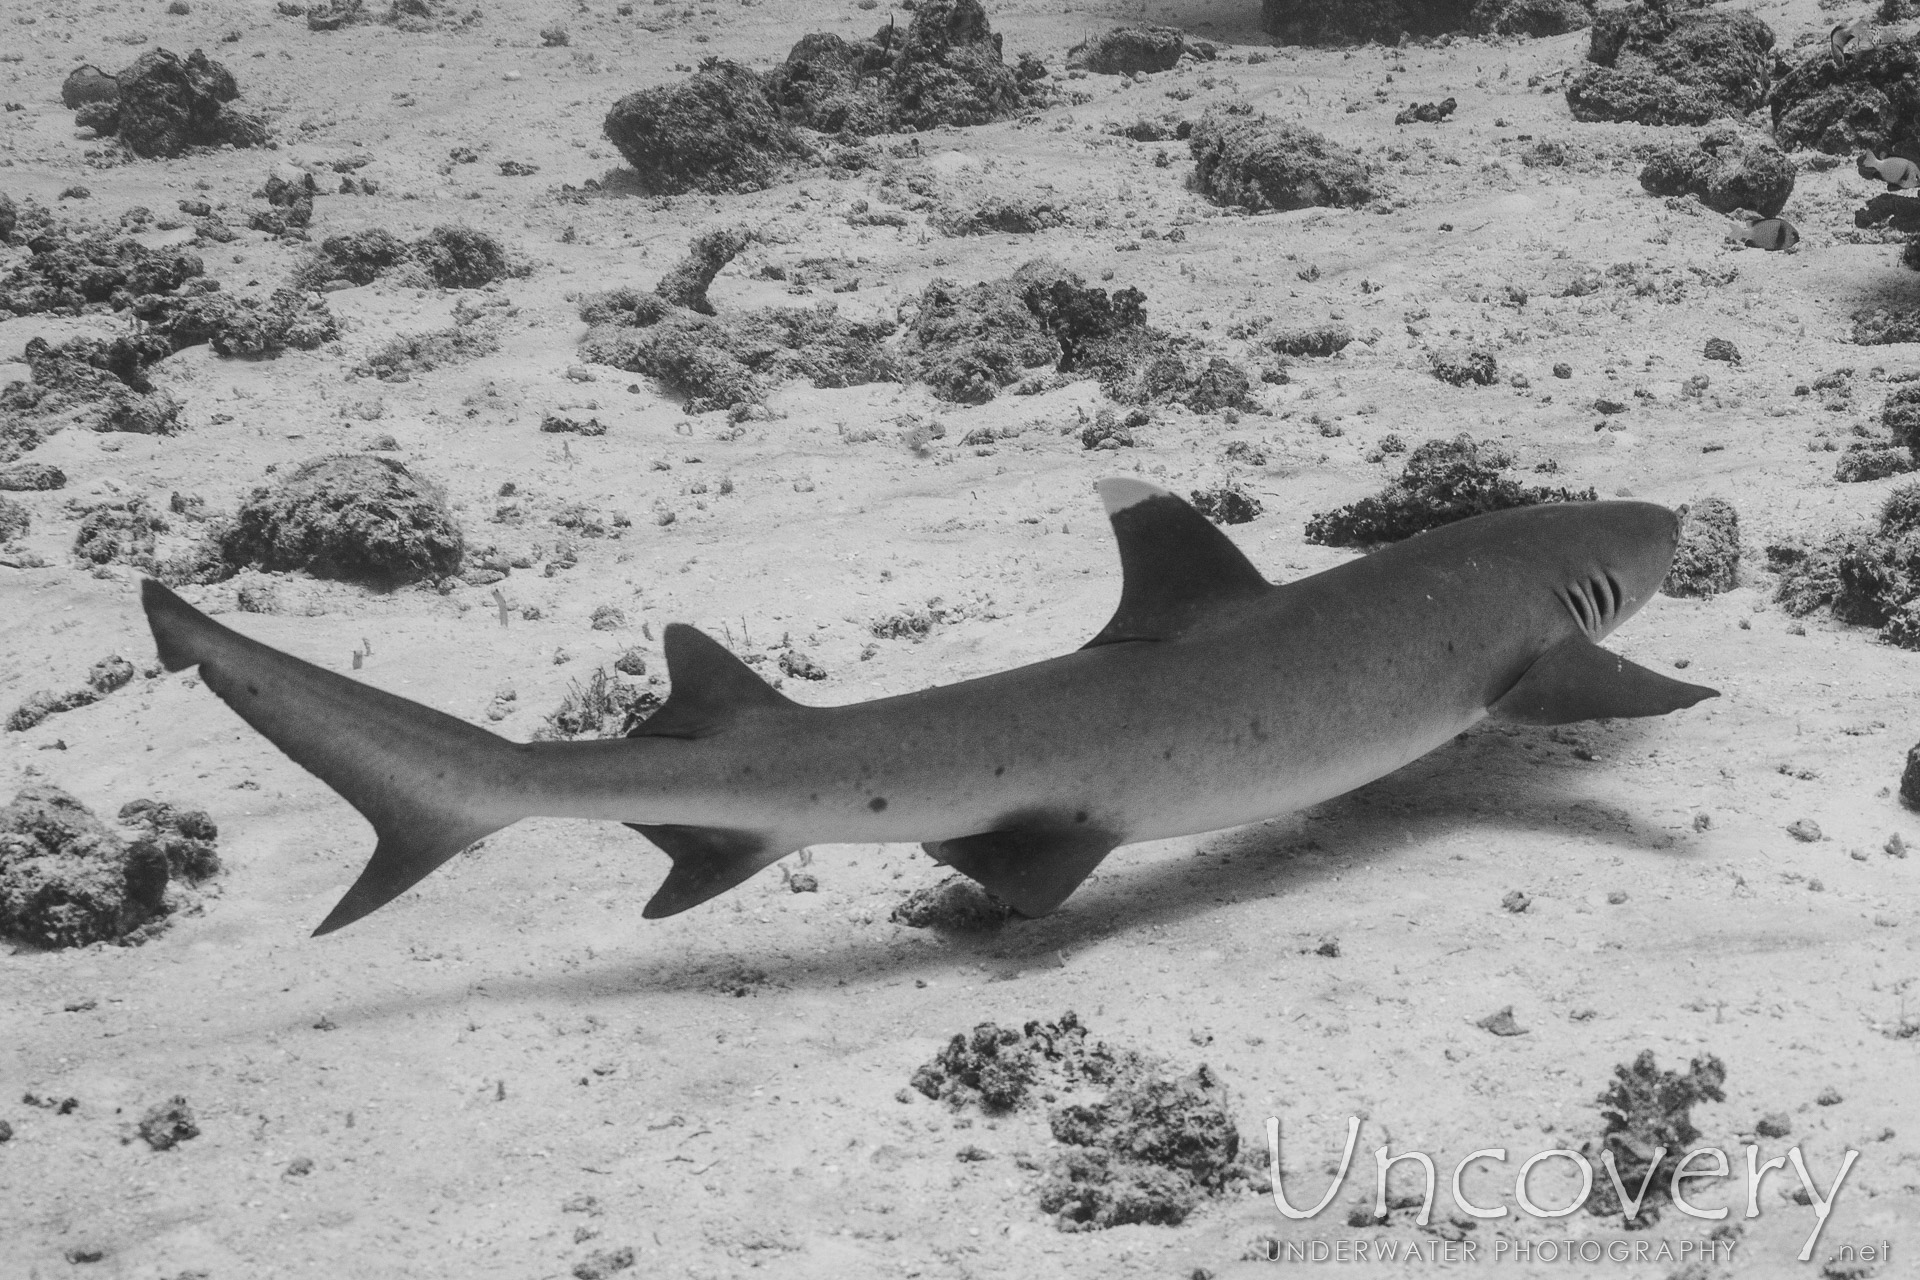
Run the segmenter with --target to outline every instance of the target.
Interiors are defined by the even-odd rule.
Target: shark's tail
[[[523,772],[524,748],[458,719],[275,650],[216,623],[156,581],[142,585],[142,602],[163,663],[173,672],[197,665],[206,684],[256,730],[349,801],[377,829],[378,848],[354,884],[314,932],[320,936],[350,924],[395,898],[470,844],[528,814],[515,808],[513,779]]]

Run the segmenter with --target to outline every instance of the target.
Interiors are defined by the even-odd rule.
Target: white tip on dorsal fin
[[[748,708],[794,705],[748,666],[718,642],[690,625],[670,623],[662,636],[672,690],[664,706],[629,735],[694,738],[707,736],[724,728],[737,713]]]
[[[1166,490],[1139,479],[1115,477],[1099,481],[1097,487],[1109,518],[1123,510],[1154,497],[1174,497]]]
[[[1112,619],[1084,648],[1125,641],[1168,639],[1189,627],[1214,606],[1266,591],[1270,585],[1226,535],[1180,497],[1149,483],[1129,477],[1102,480],[1098,486],[1116,537],[1123,570],[1122,599]]]

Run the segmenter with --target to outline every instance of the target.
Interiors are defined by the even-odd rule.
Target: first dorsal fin
[[[662,640],[672,691],[661,709],[630,732],[629,736],[700,738],[720,731],[742,710],[794,705],[724,646],[692,626],[676,623],[666,626]]]
[[[1264,592],[1271,586],[1225,534],[1189,504],[1164,489],[1136,479],[1117,478],[1101,481],[1098,486],[1117,540],[1123,571],[1122,599],[1111,621],[1087,644],[1087,648],[1126,641],[1166,639],[1182,631],[1210,606]]]

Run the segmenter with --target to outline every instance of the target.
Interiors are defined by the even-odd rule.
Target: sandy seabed
[[[396,457],[445,484],[471,544],[517,555],[573,542],[575,568],[511,572],[502,597],[543,616],[502,627],[488,586],[389,592],[286,577],[274,613],[235,614],[235,582],[187,591],[252,636],[520,738],[579,680],[634,647],[657,675],[660,626],[688,620],[767,660],[799,649],[827,673],[783,690],[804,701],[847,702],[990,672],[1076,648],[1106,620],[1119,576],[1092,482],[1133,473],[1181,492],[1237,481],[1265,508],[1231,536],[1276,580],[1324,569],[1354,554],[1305,543],[1307,517],[1377,490],[1399,464],[1376,446],[1473,433],[1562,484],[1677,505],[1719,495],[1741,513],[1746,567],[1732,592],[1652,602],[1609,646],[1724,695],[1669,718],[1541,730],[1489,726],[1350,796],[1258,827],[1122,849],[1055,916],[970,934],[894,924],[893,907],[944,874],[911,846],[816,847],[809,894],[775,871],[678,918],[640,921],[666,859],[622,827],[532,820],[498,834],[374,917],[324,940],[306,937],[371,851],[366,824],[185,675],[155,677],[0,741],[0,781],[63,786],[104,815],[147,794],[206,808],[220,825],[225,874],[154,941],[0,959],[0,1276],[563,1277],[622,1259],[643,1276],[1167,1277],[1446,1272],[1654,1277],[1903,1275],[1920,1248],[1911,981],[1920,970],[1920,861],[1882,852],[1920,829],[1892,792],[1917,728],[1915,658],[1860,629],[1780,610],[1762,547],[1868,521],[1896,481],[1836,484],[1828,443],[1877,418],[1887,375],[1913,370],[1913,346],[1852,346],[1855,311],[1920,304],[1896,244],[1852,243],[1850,210],[1875,190],[1847,165],[1797,175],[1795,254],[1738,250],[1723,216],[1639,189],[1639,154],[1675,130],[1573,123],[1558,88],[1587,36],[1348,50],[1272,50],[1251,3],[994,5],[1007,50],[1045,58],[1118,21],[1172,22],[1221,53],[1153,77],[1062,80],[1082,96],[1010,122],[921,133],[914,169],[951,200],[1045,192],[1073,221],[1029,235],[942,236],[917,209],[895,226],[850,223],[855,200],[890,208],[873,175],[806,172],[755,195],[646,197],[599,131],[608,104],[714,54],[767,66],[806,30],[866,34],[887,14],[816,2],[650,8],[490,3],[475,24],[314,30],[257,2],[197,0],[183,17],[156,3],[4,12],[0,190],[88,217],[200,198],[244,210],[271,166],[370,155],[377,196],[319,195],[311,235],[464,222],[491,232],[533,269],[481,292],[385,282],[326,295],[345,331],[335,344],[251,362],[188,347],[154,371],[186,407],[172,436],[63,431],[31,454],[68,472],[65,491],[27,494],[37,567],[0,569],[0,705],[75,683],[106,653],[152,659],[130,568],[92,572],[71,554],[78,504],[190,492],[229,512],[275,468],[393,436]],[[623,284],[648,290],[698,232],[726,222],[765,233],[712,286],[717,310],[833,300],[848,318],[891,317],[934,279],[989,280],[1043,254],[1110,288],[1139,287],[1152,323],[1252,363],[1234,325],[1345,323],[1362,340],[1255,389],[1264,414],[1157,413],[1134,449],[1085,450],[1077,432],[1104,402],[1092,382],[956,406],[915,385],[778,389],[764,418],[689,413],[645,378],[580,361],[579,294]],[[956,1032],[1070,1011],[1099,1038],[1218,1076],[1248,1147],[1282,1119],[1293,1199],[1317,1198],[1354,1115],[1364,1122],[1345,1189],[1317,1219],[1290,1221],[1252,1186],[1206,1202],[1181,1224],[1065,1234],[1036,1205],[1053,1144],[1043,1107],[996,1118],[924,1099],[907,1082]],[[1509,1204],[1519,1161],[1598,1137],[1597,1093],[1644,1049],[1672,1070],[1710,1053],[1726,1064],[1725,1098],[1692,1111],[1734,1176],[1696,1201],[1733,1207],[1728,1231],[1669,1210],[1645,1233],[1590,1215],[1461,1222],[1446,1181],[1469,1152],[1507,1150],[1465,1180],[1482,1205]],[[1368,208],[1222,217],[1190,189],[1187,147],[1108,137],[1104,124],[1237,99],[1324,131],[1379,167],[1385,199]],[[223,57],[280,147],[100,166],[58,95],[76,61],[116,68],[158,45]],[[1350,1227],[1381,1144],[1430,1154],[1440,1173],[1433,1223]],[[392,338],[444,328],[480,303],[499,350],[392,383],[346,376]],[[1747,1143],[1769,1158],[1797,1146],[1824,1194],[1846,1150],[1859,1152],[1809,1263],[1796,1259],[1816,1220],[1789,1165],[1744,1216]],[[263,292],[287,278],[306,246],[247,231],[199,251],[229,290]],[[110,316],[0,322],[0,383],[30,340],[122,331]],[[134,1136],[141,1115],[180,1094],[200,1133],[165,1151]],[[1454,388],[1430,375],[1431,350],[1494,352],[1497,383]],[[1849,15],[1792,0],[1756,6],[1783,44]],[[873,625],[940,600],[954,612],[922,637],[876,638]],[[1540,1204],[1563,1204],[1578,1182],[1562,1160],[1534,1175]],[[1454,96],[1444,124],[1393,125],[1401,106]],[[547,413],[600,419],[604,436],[541,433]],[[806,258],[846,290],[793,297]],[[1707,337],[1733,341],[1741,363],[1705,360]],[[905,414],[945,429],[907,448]],[[1786,1137],[1753,1137],[1760,1117],[1785,1113]],[[1509,1005],[1519,1036],[1475,1025]],[[496,519],[511,481],[525,518]],[[580,509],[622,536],[582,536]]]

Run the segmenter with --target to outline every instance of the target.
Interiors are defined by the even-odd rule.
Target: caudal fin
[[[142,584],[142,602],[163,663],[174,671],[197,665],[207,686],[285,754],[327,783],[372,823],[378,836],[376,851],[355,882],[316,930],[316,936],[342,928],[389,902],[474,841],[525,816],[511,806],[512,781],[523,774],[523,748],[458,719],[291,656],[216,623],[156,581]]]

